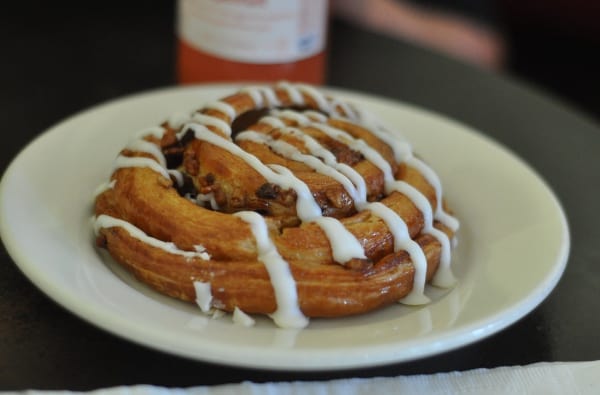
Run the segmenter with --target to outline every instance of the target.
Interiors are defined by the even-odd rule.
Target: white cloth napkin
[[[223,395],[227,394],[274,395],[346,395],[409,394],[447,395],[454,394],[493,394],[541,394],[545,395],[558,394],[600,394],[600,360],[591,362],[541,363],[525,366],[505,367],[426,375],[401,376],[389,378],[343,379],[329,381],[262,383],[248,382],[208,387],[170,388],[142,385],[127,387],[117,387],[92,391],[87,393],[91,395]],[[68,391],[38,391],[32,390],[25,393],[33,395],[73,395]]]

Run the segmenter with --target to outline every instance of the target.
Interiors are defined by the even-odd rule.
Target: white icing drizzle
[[[180,171],[173,169],[167,169],[168,174],[174,177],[176,182],[178,186],[183,186],[184,184],[184,179],[182,174]]]
[[[394,155],[396,162],[400,163],[404,162],[408,159],[413,156],[412,152],[412,148],[409,142],[404,140],[399,139],[393,136],[389,133],[373,125],[365,124],[361,125],[366,128],[370,131],[389,146],[391,147]]]
[[[281,106],[281,103],[277,97],[275,91],[270,87],[255,86],[257,87],[247,87],[242,89],[241,92],[245,93],[251,96],[255,104],[256,109],[257,108]]]
[[[237,114],[235,108],[229,104],[223,101],[213,101],[215,102],[210,102],[204,105],[204,108],[217,110],[225,114],[229,117],[230,120],[233,120],[236,116]]]
[[[268,135],[249,130],[240,133],[236,138],[237,142],[245,140],[264,144],[270,147],[276,153],[283,157],[304,163],[319,173],[323,174],[332,178],[339,182],[345,189],[355,202],[360,202],[366,199],[357,189],[350,179],[340,171],[338,171],[335,167],[323,162],[314,156],[303,154],[294,146],[284,141],[274,139]],[[326,153],[335,159],[332,153],[319,146],[323,150],[322,154]],[[302,138],[311,139],[313,143],[319,144],[309,136],[301,134]],[[347,171],[349,168],[354,174],[358,174],[350,166],[345,166]],[[364,184],[364,179],[361,177],[363,189],[364,195],[366,195]],[[340,165],[336,162],[334,164]]]
[[[304,222],[315,222],[325,233],[330,242],[334,260],[343,265],[353,258],[365,259],[364,249],[354,235],[347,230],[339,220],[330,217],[317,216],[303,219]],[[288,177],[294,177],[292,172],[288,169],[282,166],[276,165],[269,165],[277,172]]]
[[[330,104],[322,93],[312,86],[304,84],[296,84],[297,89],[301,92],[310,97],[311,97],[316,104],[319,109],[324,112],[329,113],[331,112]]]
[[[353,185],[351,187],[345,182],[339,180],[352,197],[356,204],[361,204],[366,201],[366,197],[367,193],[365,180],[358,172],[351,167],[343,163],[339,163],[334,155],[327,149],[320,144],[317,140],[295,128],[285,128],[278,130],[283,134],[287,134],[292,135],[302,141],[305,147],[313,157],[321,158],[324,163],[349,179]],[[314,161],[310,159],[309,163]]]
[[[239,157],[265,178],[267,181],[278,185],[285,189],[293,189],[297,195],[296,207],[298,216],[302,220],[308,220],[321,215],[321,210],[305,183],[300,180],[291,174],[281,175],[265,165],[255,156],[243,150],[232,142],[223,138],[212,132],[202,125],[193,124],[189,124],[182,129],[183,132],[189,128],[193,130],[197,139],[205,141],[224,149]]]
[[[454,231],[458,230],[459,224],[458,220],[444,211],[442,207],[441,184],[438,177],[432,169],[413,155],[408,143],[394,138],[382,128],[374,126],[375,122],[371,121],[372,125],[369,130],[391,147],[397,162],[405,162],[419,171],[434,189],[436,194],[436,206],[434,210],[422,193],[406,183],[394,181],[390,172],[380,167],[384,173],[386,185],[386,193],[396,190],[406,195],[418,208],[424,215],[424,232],[432,235],[439,241],[442,247],[439,267],[432,281],[433,286],[450,287],[456,283],[450,267],[451,256],[450,252],[451,244],[447,235],[433,226],[433,220],[437,219]]]
[[[277,304],[277,310],[270,316],[278,326],[286,328],[301,328],[308,325],[308,320],[302,313],[299,307],[295,281],[287,263],[281,256],[269,236],[267,226],[264,218],[255,212],[243,211],[233,214],[249,224],[252,232],[256,241],[258,258],[265,266],[270,278],[274,291]]]
[[[439,266],[432,280],[433,285],[444,288],[449,288],[455,285],[457,281],[451,269],[451,244],[450,240],[446,234],[438,229],[433,227],[432,227],[427,231],[438,240],[442,244]]]
[[[368,129],[373,129],[374,133],[384,132],[385,134],[389,134],[380,119],[371,112],[363,107],[355,108],[357,107],[352,107],[354,111],[354,118],[350,118],[354,122],[367,128]],[[394,137],[398,138],[399,134],[398,132]],[[405,136],[400,136],[403,141]],[[343,118],[348,118],[347,116]]]
[[[116,183],[116,178],[112,180],[104,183],[98,186],[94,192],[93,195],[94,199],[95,198],[106,191],[110,189],[115,188],[114,187]]]
[[[190,116],[189,113],[180,112],[176,112],[171,114],[167,120],[167,123],[169,127],[173,129],[177,129],[181,127],[182,125],[189,121]]]
[[[209,313],[211,309],[211,303],[213,298],[212,296],[210,283],[197,281],[194,281],[193,284],[195,290],[196,298],[196,302],[203,313]]]
[[[345,110],[344,118],[351,119],[359,118],[362,126],[366,128],[392,148],[396,161],[400,163],[404,161],[417,169],[434,189],[436,194],[436,203],[435,212],[430,215],[425,211],[432,211],[430,204],[420,206],[421,211],[425,210],[424,217],[431,217],[431,221],[427,223],[425,231],[438,239],[442,246],[440,267],[433,278],[433,284],[440,286],[450,286],[456,283],[450,269],[450,243],[446,234],[433,227],[433,217],[454,231],[458,229],[459,223],[457,219],[444,212],[441,202],[441,184],[435,172],[421,161],[414,157],[409,143],[396,138],[386,131],[376,119],[368,113],[360,110],[354,111],[345,102],[337,101],[326,106],[319,106],[325,112],[341,114],[335,110],[336,105]],[[384,173],[387,193],[392,191],[391,185],[396,185],[389,164],[378,152],[359,139],[355,139],[348,133],[330,126],[315,123],[302,114],[289,110],[271,112],[273,116],[289,119],[303,126],[311,126],[317,128],[332,138],[339,140],[360,153]],[[326,99],[316,89],[315,92],[304,91],[305,94],[317,95],[312,98],[317,104]],[[424,196],[417,190],[410,199],[414,201],[419,195],[421,202]],[[291,92],[294,88],[288,84],[286,88],[290,96],[297,94]]]
[[[431,284],[442,287],[449,287],[455,284],[456,281],[451,271],[450,265],[451,261],[450,250],[450,242],[447,235],[433,226],[433,212],[430,204],[426,197],[419,191],[411,185],[403,181],[395,181],[386,185],[386,189],[398,191],[408,197],[422,213],[424,218],[424,224],[423,233],[428,233],[435,237],[441,244],[441,253],[439,266]]]
[[[194,246],[194,250],[199,253],[205,253],[209,254],[206,252],[206,248],[203,245],[199,244],[195,245]]]
[[[163,136],[166,131],[167,130],[160,126],[154,126],[152,127],[146,128],[141,130],[137,133],[135,134],[135,138],[142,138],[147,136],[150,135],[158,139],[162,139]]]
[[[166,169],[154,160],[149,158],[141,157],[127,157],[120,154],[116,159],[113,165],[113,171],[120,168],[140,167],[144,167],[149,168],[154,171],[162,175],[166,179],[170,180],[170,176]]]
[[[347,230],[339,220],[331,217],[321,217],[311,220],[315,223],[322,229],[330,241],[330,245],[333,257],[336,262],[345,263],[354,258],[362,259],[366,259],[363,247],[353,234]]]
[[[347,102],[335,99],[330,102],[331,114],[341,116],[348,119],[354,120],[358,117],[351,107]],[[338,110],[338,107],[342,109],[343,113]]]
[[[347,145],[352,149],[359,152],[369,161],[381,170],[384,174],[384,178],[385,182],[393,180],[393,177],[390,165],[380,153],[366,143],[361,139],[356,139],[346,132],[328,125],[316,124],[312,124],[311,126],[321,131],[330,137],[339,141]]]
[[[306,110],[302,112],[304,113],[303,114],[309,118],[310,118],[310,120],[322,123],[326,123],[327,121],[327,116],[319,112],[312,110]]]
[[[209,202],[211,209],[215,210],[219,210],[219,206],[214,196],[214,193],[210,192],[211,193],[205,194],[198,193],[196,197],[196,203],[197,203],[203,206],[205,202]]]
[[[406,161],[408,165],[418,170],[424,176],[427,181],[434,189],[436,193],[436,206],[434,216],[434,218],[450,228],[454,233],[459,229],[459,221],[454,217],[444,211],[442,205],[442,187],[438,176],[432,169],[419,159],[411,155]]]
[[[231,128],[229,124],[221,119],[216,117],[196,112],[192,116],[192,121],[197,122],[206,126],[213,126],[227,136],[231,136]]]
[[[255,325],[255,320],[240,309],[236,306],[234,309],[233,316],[232,314],[232,319],[235,324],[240,325],[246,327],[250,327]]]
[[[362,109],[359,113],[361,126],[366,128],[392,148],[395,159],[399,164],[403,162],[419,171],[430,185],[434,188],[436,195],[436,205],[434,214],[434,218],[450,228],[454,233],[459,229],[459,221],[454,217],[444,211],[442,205],[442,186],[438,176],[428,165],[414,156],[411,146],[406,140],[400,139],[385,129],[372,114]]]
[[[305,103],[304,99],[302,95],[298,89],[293,85],[287,82],[281,82],[277,84],[278,89],[279,88],[285,90],[292,104],[297,105],[304,105]]]
[[[303,94],[310,97],[315,103],[320,110],[327,113],[331,113],[333,109],[328,99],[318,90],[312,86],[304,84],[290,84],[286,82],[280,82],[277,86],[285,90],[293,103],[297,105],[302,105],[306,103],[302,95]]]
[[[395,159],[399,163],[403,161],[420,172],[434,189],[436,194],[436,206],[433,212],[431,207],[426,198],[417,190],[413,188],[412,192],[406,192],[408,188],[401,192],[408,196],[422,212],[426,219],[424,231],[434,236],[442,245],[440,261],[440,265],[431,283],[441,287],[449,287],[455,284],[456,280],[452,273],[450,266],[451,255],[450,255],[451,243],[447,235],[443,232],[433,227],[433,218],[438,220],[455,232],[459,229],[459,221],[454,217],[444,211],[442,205],[442,190],[441,183],[436,173],[428,166],[414,156],[409,143],[399,139],[388,132],[374,120],[374,117],[362,110],[359,114],[363,121],[367,120],[369,124],[366,127],[391,147],[394,153]],[[394,183],[397,186],[402,184]],[[411,196],[406,194],[411,193]]]
[[[300,126],[306,126],[311,123],[311,120],[305,115],[296,111],[290,110],[271,110],[270,113],[273,116],[281,118],[288,119],[295,122]]]
[[[424,219],[424,227],[423,231],[432,235],[439,241],[442,247],[440,261],[440,265],[432,281],[433,285],[444,287],[452,286],[456,282],[450,268],[450,244],[449,239],[446,234],[433,227],[433,215],[432,208],[428,201],[422,193],[415,188],[411,187],[409,196],[405,191],[410,189],[405,186],[411,186],[404,182],[394,180],[390,165],[381,155],[380,153],[369,146],[362,140],[355,139],[348,134],[342,131],[329,126],[319,125],[312,125],[330,136],[348,144],[351,148],[359,152],[368,160],[383,172],[386,192],[388,194],[396,190],[406,195],[418,208],[423,213]]]
[[[282,128],[286,127],[286,124],[280,119],[276,117],[272,116],[265,116],[260,119],[259,122],[267,124],[274,128]]]
[[[378,151],[366,144],[363,140],[355,138],[346,132],[328,125],[312,123],[306,116],[290,110],[283,111],[272,111],[273,116],[291,119],[300,125],[311,126],[321,131],[330,137],[347,144],[350,148],[359,152],[368,160],[382,171],[386,187],[386,193],[390,193],[394,190],[399,190],[394,186],[407,184],[403,182],[399,184],[395,181],[389,164]],[[440,266],[432,282],[436,286],[447,287],[453,285],[455,281],[450,269],[450,245],[447,235],[433,227],[433,215],[431,206],[426,198],[417,190],[412,188],[411,195],[406,195],[414,202],[418,201],[425,204],[416,205],[423,213],[425,220],[424,232],[431,234],[438,239],[442,246]],[[415,276],[413,287],[416,291],[402,301],[408,304],[414,304],[421,303],[425,297],[422,292],[426,279],[422,274],[423,270],[416,269],[419,262],[415,262],[415,270],[419,272]],[[392,143],[395,154],[405,154],[407,145],[403,144]],[[441,189],[439,185],[432,185],[438,194]],[[357,209],[361,209],[363,201],[358,201]],[[282,133],[287,129],[283,128]]]
[[[263,101],[264,103],[263,97],[259,89],[259,87],[245,87],[240,90],[240,92],[248,94],[252,99],[256,108],[262,108],[263,106]]]
[[[377,202],[365,204],[361,209],[366,209],[372,212],[376,216],[383,220],[388,227],[394,238],[394,251],[404,250],[408,252],[415,269],[413,285],[412,291],[399,302],[411,305],[417,305],[429,303],[430,299],[424,295],[427,270],[427,260],[421,247],[414,241],[410,237],[407,225],[398,214],[384,204]]]
[[[290,170],[282,166],[274,164],[272,164],[268,167],[287,181],[283,182],[276,180],[271,181],[286,189],[291,188],[297,193],[297,213],[299,218],[303,221],[309,221],[316,217],[320,217],[322,215],[322,211],[316,202],[308,186],[294,175]]]
[[[347,144],[350,148],[359,152],[368,160],[381,170],[384,175],[384,179],[386,192],[388,194],[397,189],[397,185],[409,185],[403,182],[398,182],[394,179],[391,168],[389,164],[380,153],[368,145],[362,139],[356,139],[348,133],[344,131],[328,125],[318,124],[309,122],[298,115],[293,115],[293,111],[288,110],[274,113],[278,116],[287,117],[297,119],[299,123],[313,127],[321,131],[330,137]],[[407,195],[419,209],[423,213],[425,220],[424,232],[432,235],[441,243],[442,247],[440,262],[440,266],[433,279],[432,284],[442,287],[447,287],[452,285],[456,282],[450,268],[450,243],[446,234],[433,227],[433,220],[434,216],[428,200],[417,190],[412,188],[411,195]],[[406,144],[398,144],[390,141],[392,147],[397,155],[406,153]],[[432,185],[438,194],[441,189],[438,180],[438,185]],[[388,143],[389,138],[385,138],[384,142]],[[415,276],[415,285],[417,280],[417,276]],[[422,203],[417,205],[417,201]],[[421,284],[416,287],[421,288]]]
[[[161,166],[166,167],[166,160],[162,152],[159,147],[155,144],[151,142],[141,139],[131,140],[124,148],[134,151],[146,153],[152,155]]]
[[[173,242],[166,242],[149,236],[143,231],[127,221],[103,214],[96,217],[94,224],[94,231],[97,236],[101,228],[120,227],[124,229],[133,237],[153,247],[161,249],[166,252],[177,255],[180,255],[186,258],[198,258],[209,261],[210,257],[206,252],[186,251],[179,249]]]

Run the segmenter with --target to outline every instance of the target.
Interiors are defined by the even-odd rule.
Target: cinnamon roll
[[[447,287],[456,282],[450,269],[451,243],[459,224],[446,207],[438,177],[430,167],[412,153],[411,146],[363,110],[308,85],[281,83],[271,86],[248,87],[222,99],[206,104],[195,113],[165,121],[162,125],[141,131],[118,155],[109,181],[98,190],[95,199],[94,228],[99,246],[108,250],[114,259],[158,292],[197,304],[205,313],[214,309],[268,315],[281,327],[305,327],[310,317],[335,317],[364,313],[392,303],[421,304],[429,302],[424,290],[427,283]]]

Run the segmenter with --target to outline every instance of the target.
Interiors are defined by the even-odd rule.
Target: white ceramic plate
[[[21,270],[45,293],[69,310],[95,325],[130,340],[163,351],[200,360],[256,368],[308,370],[360,367],[410,360],[450,350],[478,340],[504,328],[528,313],[544,299],[557,283],[565,267],[569,246],[568,228],[564,214],[556,198],[541,179],[522,161],[490,140],[458,123],[410,106],[361,94],[334,90],[336,94],[363,105],[400,130],[412,142],[415,149],[440,175],[448,199],[461,221],[458,246],[453,255],[454,271],[460,282],[452,291],[427,290],[434,303],[421,307],[393,306],[370,314],[342,319],[316,319],[304,330],[277,329],[270,320],[258,318],[256,326],[248,328],[235,325],[228,316],[215,320],[203,316],[195,306],[161,296],[138,283],[94,247],[90,227],[93,192],[109,175],[113,159],[134,133],[143,128],[158,124],[175,111],[191,110],[233,91],[231,85],[168,89],[136,95],[101,105],[67,119],[43,134],[22,151],[5,173],[0,186],[0,231],[7,249]]]

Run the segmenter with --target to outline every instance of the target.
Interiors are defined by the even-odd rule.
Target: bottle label
[[[260,64],[292,62],[306,58],[321,52],[325,45],[327,9],[327,0],[178,0],[178,36],[190,45],[209,54],[235,61]]]

